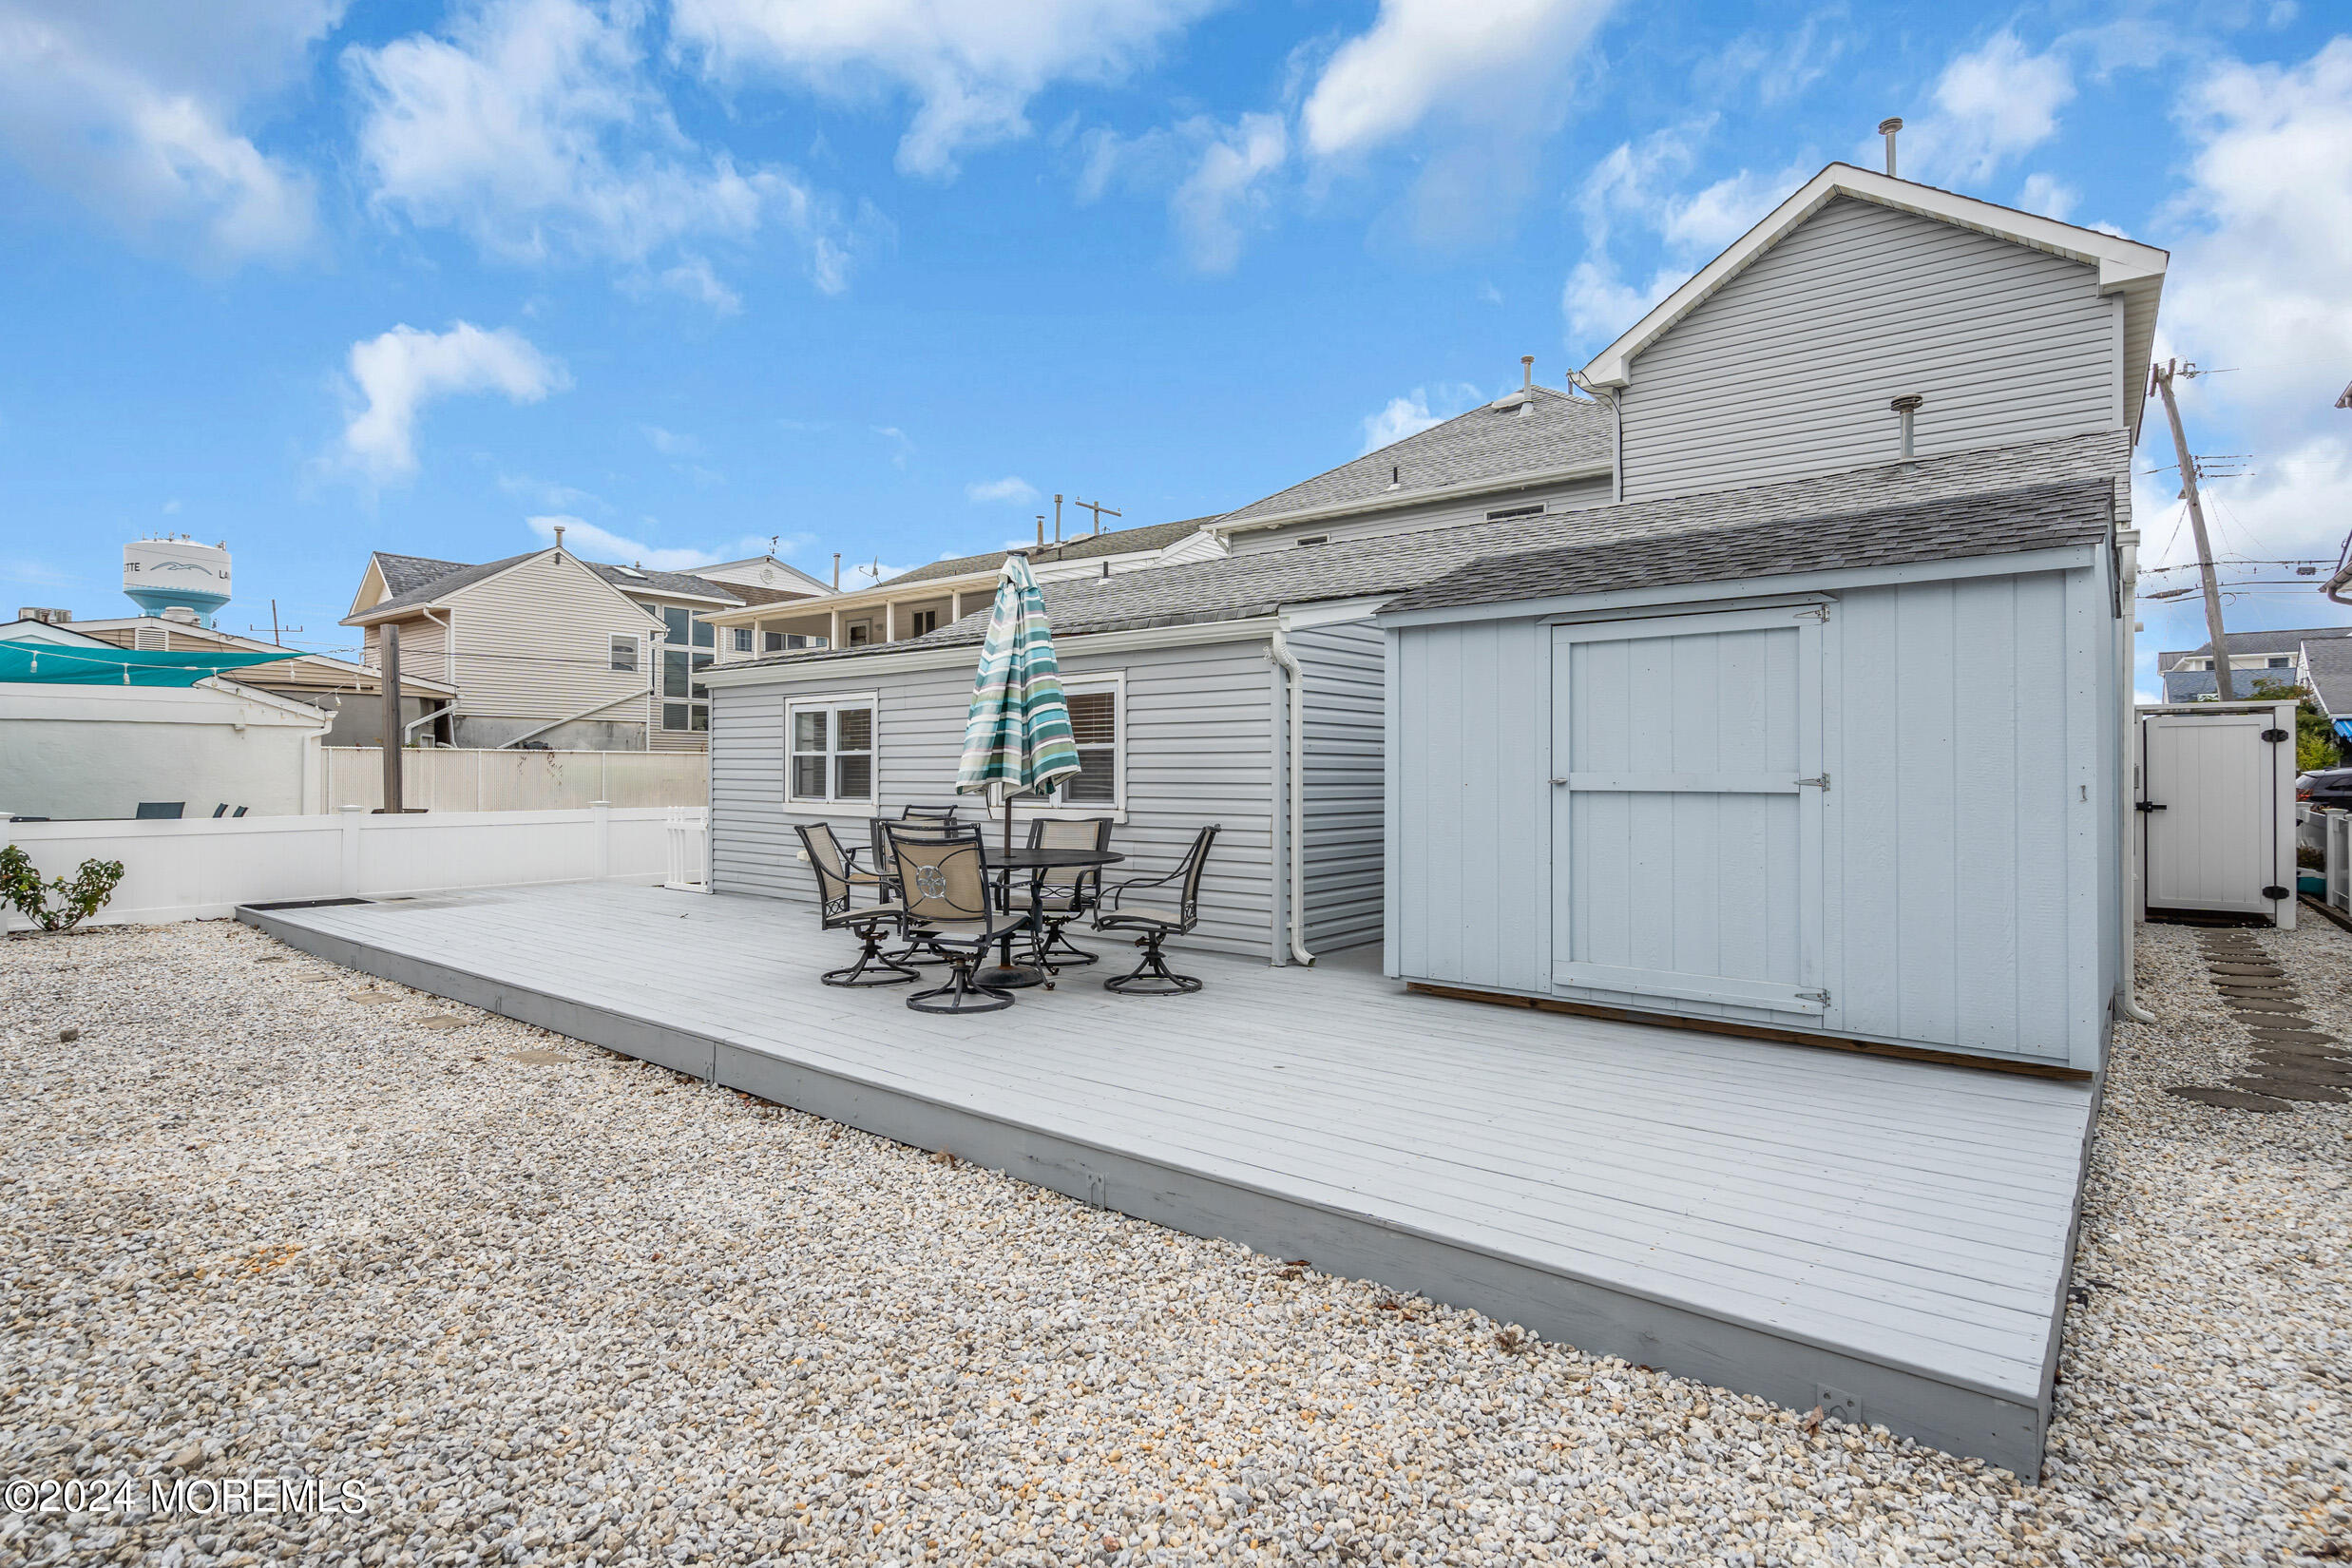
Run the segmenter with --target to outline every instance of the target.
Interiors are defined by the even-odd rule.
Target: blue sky
[[[120,545],[148,529],[228,540],[238,559],[237,629],[279,613],[328,647],[370,547],[480,561],[529,547],[561,517],[583,552],[680,566],[765,545],[823,575],[832,553],[894,568],[1019,539],[1053,490],[1107,502],[1139,524],[1241,505],[1515,383],[1520,353],[1554,385],[1789,189],[1832,158],[1876,163],[1878,119],[1904,115],[1904,173],[2172,248],[2163,349],[2223,371],[2188,387],[2195,446],[2251,457],[2214,495],[2221,550],[2254,561],[2332,555],[2352,517],[2352,413],[2329,407],[2352,371],[2352,49],[2327,9],[2294,5],[1819,8],[1520,0],[1219,6],[1200,0],[467,0],[459,5],[213,0],[199,21],[138,0],[0,0],[0,600],[119,614]],[[2229,615],[2246,627],[2335,619],[2318,597],[2249,565]],[[2149,475],[2140,501],[2156,564],[2181,558],[2170,476]],[[2194,613],[2151,604],[2146,645],[2181,643]],[[2171,462],[2152,419],[2141,467]]]

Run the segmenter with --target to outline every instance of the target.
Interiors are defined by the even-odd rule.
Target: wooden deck
[[[927,1149],[941,1148],[1090,1202],[1519,1322],[1545,1336],[1805,1407],[1851,1400],[1866,1421],[2031,1476],[2037,1472],[2095,1091],[2092,1086],[1407,994],[1360,963],[1307,970],[1189,953],[1178,966],[1210,983],[1189,999],[1119,999],[1080,970],[997,1015],[939,1019],[905,1009],[902,987],[851,992],[815,983],[851,951],[801,905],[611,884],[576,884],[321,908],[241,911],[241,918],[298,947],[365,971],[695,1074]]]

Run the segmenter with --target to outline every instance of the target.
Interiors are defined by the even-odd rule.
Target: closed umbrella
[[[957,783],[959,794],[982,791],[996,783],[1004,786],[1003,832],[1008,878],[1012,833],[1012,798],[1016,793],[1042,791],[1080,769],[1042,594],[1022,555],[1012,553],[1004,561],[976,675]],[[1033,985],[1039,976],[1010,966],[1010,938],[1006,938],[998,968],[980,976],[983,985]]]

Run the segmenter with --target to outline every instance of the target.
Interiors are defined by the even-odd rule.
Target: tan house
[[[931,563],[865,589],[827,594],[820,602],[749,602],[738,607],[703,612],[700,619],[717,630],[719,661],[754,659],[797,648],[863,646],[925,635],[986,606],[1008,548]],[[1040,582],[1090,578],[1211,558],[1228,553],[1224,540],[1202,530],[1215,518],[1203,517],[1164,524],[1079,535],[1050,544],[1043,541],[1023,551]]]
[[[383,727],[381,675],[374,668],[321,654],[305,654],[296,659],[255,666],[221,676],[220,679],[312,705],[332,717],[333,724],[324,740],[331,747],[378,744]],[[197,624],[189,612],[72,622],[73,630],[117,646],[156,651],[271,651],[275,644]],[[404,721],[432,715],[449,706],[457,695],[455,687],[403,664],[401,690]]]
[[[694,674],[716,660],[716,633],[698,614],[785,602],[822,594],[821,584],[769,556],[714,568],[749,581],[720,582],[708,577],[584,561],[564,548],[556,545],[478,565],[375,551],[343,623],[362,629],[367,665],[380,668],[383,627],[398,625],[404,683],[411,671],[455,689],[448,708],[414,720],[419,737],[462,747],[542,746],[559,749],[700,751],[707,744],[708,700]]]

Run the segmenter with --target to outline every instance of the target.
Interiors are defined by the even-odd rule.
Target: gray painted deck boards
[[[2088,1086],[1422,997],[1354,966],[1309,970],[1188,953],[1182,966],[1211,982],[1199,996],[1163,1002],[1111,997],[1084,971],[1003,1013],[952,1021],[908,1012],[898,991],[822,988],[813,973],[847,957],[795,905],[587,883],[245,916],[288,940],[362,968],[723,1080],[889,1136],[955,1152],[1109,1206],[1467,1305],[1579,1345],[1801,1404],[1819,1382],[1864,1392],[1867,1419],[2029,1472],[2037,1457],[2094,1093]]]

